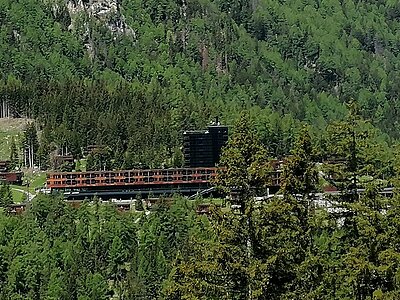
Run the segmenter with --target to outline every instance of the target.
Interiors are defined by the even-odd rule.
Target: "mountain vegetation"
[[[3,184],[0,189],[0,280],[0,299],[305,299],[397,299],[400,292],[398,280],[400,269],[398,222],[399,195],[398,190],[398,154],[394,155],[392,175],[386,173],[386,181],[382,180],[379,170],[380,163],[370,165],[367,181],[363,180],[366,162],[375,155],[359,157],[362,143],[358,143],[359,130],[355,116],[351,113],[346,120],[336,125],[334,133],[351,132],[338,141],[338,151],[349,148],[351,152],[326,173],[318,163],[318,151],[312,144],[309,130],[305,126],[297,136],[284,167],[279,194],[260,201],[255,197],[269,185],[271,169],[267,152],[255,131],[255,125],[245,113],[238,120],[237,129],[224,150],[221,160],[222,168],[214,183],[228,193],[235,192],[230,207],[211,205],[209,214],[201,215],[196,207],[203,200],[191,201],[176,197],[172,201],[160,199],[151,209],[137,198],[137,211],[119,213],[112,203],[104,204],[98,198],[82,202],[77,209],[58,197],[40,194],[28,206],[28,210],[20,216],[8,215],[13,196],[8,186]],[[318,193],[321,189],[321,177],[330,178],[345,187],[337,194],[320,199]],[[380,193],[385,186],[394,186],[393,194],[389,198]]]
[[[24,117],[35,120],[27,125],[20,139],[10,141],[10,159],[14,167],[21,163],[28,167],[52,168],[51,155],[58,154],[86,157],[86,169],[108,169],[181,166],[181,131],[203,128],[217,115],[234,130],[220,160],[221,169],[214,183],[231,197],[228,206],[211,205],[209,213],[201,215],[197,207],[203,200],[191,201],[175,196],[173,200],[160,199],[151,209],[138,198],[135,211],[118,212],[113,204],[94,199],[83,201],[78,209],[56,196],[40,194],[28,203],[27,212],[17,216],[11,214],[13,196],[9,185],[0,185],[0,299],[324,299],[400,299],[399,183],[400,157],[399,139],[400,5],[397,1],[279,0],[147,0],[92,0],[0,0],[0,116]],[[272,159],[285,157],[279,194],[267,199],[260,197],[269,187]],[[336,188],[337,193],[320,198],[325,186]],[[381,191],[388,186],[393,193],[386,195]]]
[[[240,128],[226,148],[222,160],[227,166],[217,178],[218,185],[225,190],[238,189],[242,191],[229,208],[211,204],[210,214],[198,214],[197,205],[203,200],[191,201],[176,196],[173,201],[160,199],[151,209],[137,199],[138,211],[118,212],[112,203],[105,204],[96,199],[85,201],[77,209],[56,196],[39,195],[30,204],[27,211],[20,216],[8,215],[4,209],[0,213],[0,299],[248,299],[397,299],[400,294],[399,277],[400,268],[398,223],[399,209],[398,179],[395,175],[391,183],[396,187],[392,197],[385,197],[381,192],[382,184],[374,177],[367,183],[357,180],[356,185],[365,189],[363,193],[353,193],[351,189],[318,201],[319,189],[317,155],[306,127],[297,137],[290,157],[285,165],[280,194],[260,202],[254,196],[266,185],[267,164],[252,164],[262,149],[256,146],[251,154],[244,150],[250,145],[259,145],[250,121],[242,115]],[[10,193],[4,185],[0,190],[0,205],[6,209]],[[240,168],[250,175],[244,178],[230,161],[241,161]],[[352,155],[344,165],[352,165]],[[355,173],[362,172],[358,164]],[[250,143],[240,143],[241,138]],[[338,170],[337,176],[346,171]]]
[[[244,1],[209,0],[171,1],[91,1],[92,9],[86,1],[27,0],[20,1],[0,0],[0,33],[2,37],[0,53],[0,97],[9,107],[10,114],[35,118],[41,134],[40,146],[35,154],[43,167],[48,165],[48,154],[53,151],[81,156],[88,145],[104,145],[111,159],[110,167],[168,166],[179,165],[180,161],[170,159],[179,156],[182,130],[202,128],[218,114],[226,124],[232,125],[240,110],[248,110],[254,116],[261,139],[275,157],[288,154],[302,121],[312,126],[312,135],[320,136],[332,122],[343,120],[348,112],[345,104],[355,99],[363,117],[371,121],[381,140],[391,143],[399,137],[398,81],[400,76],[398,55],[399,43],[399,8],[396,1],[359,1],[315,0],[297,1],[260,0]],[[104,3],[116,8],[109,13],[107,21],[91,12]]]

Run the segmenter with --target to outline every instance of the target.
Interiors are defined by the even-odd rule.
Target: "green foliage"
[[[310,135],[309,134],[307,128],[303,128],[289,158],[287,160],[284,167],[283,174],[282,184],[281,188],[284,194],[288,194],[296,197],[297,194],[306,195],[315,191],[318,181],[318,176],[315,164],[316,159]]]
[[[96,171],[103,170],[110,170],[111,168],[111,155],[109,147],[104,149],[102,149],[96,150],[88,155],[87,160],[86,169],[89,171],[98,170]]]
[[[22,145],[24,153],[24,162],[26,167],[33,168],[38,161],[37,153],[39,149],[39,142],[38,142],[36,126],[34,123],[30,123],[26,125],[26,126],[23,137]]]
[[[6,208],[11,204],[13,203],[13,197],[10,186],[5,182],[4,181],[1,183],[0,190],[0,206],[4,208]]]
[[[382,197],[380,185],[372,184],[352,202],[345,201],[346,194],[340,194],[331,203],[331,210],[320,206],[313,196],[316,191],[315,151],[310,143],[310,137],[306,128],[297,136],[295,146],[283,172],[283,183],[280,195],[262,202],[256,202],[244,192],[239,195],[245,199],[246,209],[239,211],[222,209],[211,205],[211,214],[207,216],[196,215],[195,209],[196,203],[175,196],[173,203],[160,199],[149,213],[140,212],[120,214],[111,204],[103,204],[97,199],[83,202],[78,209],[71,208],[66,202],[52,196],[37,195],[23,216],[8,216],[5,211],[0,211],[0,299],[103,299],[115,298],[136,299],[140,298],[163,299],[335,299],[396,299],[400,293],[399,279],[400,257],[397,250],[400,245],[398,230],[400,223],[400,198],[397,192],[390,198]],[[248,139],[242,130],[232,136],[238,151],[247,144],[240,144],[236,137],[242,132],[241,138]],[[0,191],[6,194],[7,186],[3,185]]]
[[[399,138],[399,25],[400,7],[396,1],[173,1],[120,1],[112,25],[126,23],[132,34],[111,33],[105,22],[93,19],[84,13],[73,20],[64,2],[27,0],[23,2],[0,0],[0,98],[8,104],[13,115],[35,118],[26,128],[22,143],[25,165],[47,167],[49,153],[55,150],[81,158],[89,145],[101,145],[105,150],[88,156],[87,169],[181,166],[182,157],[179,149],[183,130],[203,128],[216,114],[229,125],[244,111],[224,152],[217,182],[226,191],[240,191],[236,200],[242,209],[239,213],[215,208],[209,217],[197,216],[191,204],[181,199],[170,206],[163,200],[148,214],[137,212],[141,218],[117,213],[112,205],[103,205],[96,199],[75,210],[59,199],[41,195],[32,202],[26,214],[16,217],[0,211],[0,299],[159,299],[398,299],[400,294],[399,217],[400,198],[397,189],[392,198],[382,198],[379,184],[398,176],[399,164],[396,151],[394,160],[389,146]],[[313,199],[317,180],[316,161],[332,157],[343,162],[318,171],[344,192],[331,201],[329,209],[319,207]],[[288,156],[280,196],[261,203],[253,202],[253,196],[262,194],[268,184],[269,166],[268,157]],[[0,187],[1,206],[6,207],[12,202],[9,186]],[[356,98],[359,112],[344,103]],[[301,130],[301,121],[310,124],[309,132]],[[364,194],[354,193],[357,187],[368,187]]]
[[[217,209],[210,217],[210,237],[193,236],[186,251],[182,251],[176,259],[164,290],[167,299],[248,299],[372,299],[377,296],[383,299],[394,299],[398,294],[397,276],[399,265],[396,253],[398,220],[396,216],[399,198],[397,194],[392,198],[381,197],[379,186],[371,185],[350,204],[346,199],[346,194],[340,195],[331,203],[334,209],[319,208],[319,201],[315,201],[314,194],[317,190],[316,153],[312,146],[308,132],[305,128],[299,135],[291,156],[287,161],[283,174],[282,194],[263,203],[248,202],[246,211],[236,214],[232,212],[225,213]]]
[[[234,133],[226,146],[223,150],[219,165],[220,169],[216,179],[216,184],[229,193],[236,191],[239,193],[239,202],[244,212],[247,200],[255,195],[255,193],[263,193],[263,190],[269,182],[269,176],[271,168],[268,159],[268,151],[258,138],[248,115],[244,113],[238,120]]]
[[[320,151],[322,155],[328,162],[324,167],[323,171],[330,183],[337,187],[340,190],[348,193],[349,201],[355,201],[356,193],[357,188],[365,187],[367,182],[375,182],[393,177],[394,173],[394,163],[392,151],[386,141],[379,139],[379,133],[372,127],[370,122],[364,120],[357,112],[357,108],[354,102],[350,105],[350,112],[344,121],[328,124],[326,137],[323,143],[326,147],[320,147]]]
[[[176,257],[177,251],[187,242],[189,229],[193,230],[200,223],[189,204],[179,198],[173,205],[153,212],[148,216],[143,214],[138,224],[131,214],[119,214],[113,206],[102,205],[96,200],[90,203],[83,203],[79,209],[74,209],[62,200],[40,194],[32,202],[27,213],[18,217],[10,217],[0,212],[0,252],[0,278],[1,284],[0,299],[28,299],[108,299],[112,297],[135,299],[135,295],[143,297],[156,297],[160,294],[162,281],[166,279],[171,269],[170,263]]]
[[[10,167],[11,169],[15,169],[18,165],[18,155],[17,148],[14,137],[12,137],[10,147],[10,155],[9,159],[10,161]]]
[[[45,167],[48,163],[46,156],[54,149],[81,157],[86,146],[95,144],[109,147],[113,168],[180,165],[181,132],[188,129],[203,128],[216,114],[230,126],[240,110],[256,111],[257,129],[271,156],[280,157],[288,154],[298,128],[298,121],[304,121],[312,125],[312,132],[317,132],[333,121],[341,120],[346,112],[345,101],[351,98],[357,99],[362,116],[373,120],[373,125],[392,138],[399,138],[398,114],[398,52],[399,35],[396,4],[365,1],[334,2],[287,1],[283,3],[274,0],[248,1],[193,1],[189,3],[169,1],[156,2],[124,1],[118,4],[118,13],[103,19],[92,18],[84,12],[70,15],[67,3],[31,0],[22,5],[9,0],[2,0],[0,4],[1,18],[0,93],[14,115],[32,117],[38,120],[38,126],[42,131],[36,162]],[[112,33],[107,26],[120,26],[126,34]]]

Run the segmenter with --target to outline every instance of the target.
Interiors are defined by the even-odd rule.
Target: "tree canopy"
[[[351,98],[356,99],[363,117],[371,120],[382,140],[397,139],[399,130],[398,117],[398,54],[399,35],[396,4],[392,1],[280,1],[272,0],[250,1],[115,1],[116,12],[98,19],[87,1],[49,1],[31,0],[23,2],[0,0],[1,17],[0,86],[1,99],[9,105],[12,115],[34,117],[43,131],[41,154],[55,150],[81,156],[86,146],[96,144],[108,147],[115,167],[124,167],[173,165],[172,153],[179,153],[182,130],[202,128],[218,114],[226,124],[232,125],[241,109],[257,116],[257,130],[262,141],[275,156],[288,155],[300,120],[312,125],[312,132],[319,132],[332,122],[344,120],[347,108],[344,104]]]

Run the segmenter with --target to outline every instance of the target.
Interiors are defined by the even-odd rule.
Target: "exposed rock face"
[[[66,4],[72,21],[69,29],[74,29],[75,24],[74,20],[78,16],[83,14],[100,21],[106,25],[113,33],[122,34],[134,35],[134,31],[126,24],[125,19],[120,10],[120,0],[66,0]]]
[[[126,24],[125,18],[121,12],[121,7],[120,0],[42,0],[53,7],[51,8],[55,14],[60,11],[66,8],[70,17],[71,22],[67,29],[79,32],[85,42],[85,45],[90,55],[92,56],[94,52],[94,48],[91,36],[91,30],[89,20],[99,22],[108,28],[115,38],[120,35],[132,36],[135,40],[136,35],[134,31],[130,26]]]

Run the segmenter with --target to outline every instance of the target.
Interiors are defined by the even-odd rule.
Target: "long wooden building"
[[[52,192],[62,192],[66,198],[73,199],[79,199],[96,195],[104,199],[118,197],[133,197],[138,195],[161,194],[171,194],[175,193],[188,194],[192,194],[210,187],[212,179],[216,177],[217,168],[213,167],[207,168],[186,168],[164,169],[131,170],[109,171],[73,172],[56,172],[48,173],[47,178],[47,187]]]
[[[0,182],[5,182],[11,184],[21,185],[22,184],[23,172],[20,172],[11,170],[11,162],[9,161],[0,161]]]

